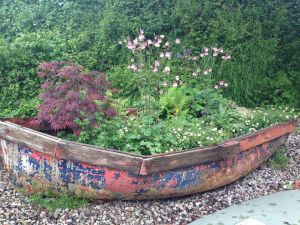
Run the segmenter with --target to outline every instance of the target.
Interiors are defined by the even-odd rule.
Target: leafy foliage
[[[93,0],[88,2],[67,0],[61,1],[46,1],[2,0],[0,10],[0,60],[0,99],[1,117],[12,116],[32,117],[37,112],[26,106],[36,102],[39,91],[40,82],[35,75],[35,68],[41,63],[47,61],[68,61],[83,65],[90,70],[106,71],[111,69],[115,66],[123,65],[128,57],[128,52],[122,49],[118,43],[122,37],[133,36],[133,32],[143,27],[147,36],[154,33],[167,35],[172,38],[181,37],[183,44],[196,51],[200,50],[201,46],[211,46],[217,43],[230,50],[234,56],[233,60],[224,66],[222,74],[217,75],[231,84],[231,88],[225,91],[224,95],[243,105],[252,107],[263,104],[274,104],[287,103],[295,106],[299,106],[300,93],[299,89],[300,81],[299,55],[300,9],[299,0],[276,1],[272,0],[236,1],[211,1],[181,0],[177,1],[115,0],[111,1]],[[15,110],[17,104],[22,110]]]

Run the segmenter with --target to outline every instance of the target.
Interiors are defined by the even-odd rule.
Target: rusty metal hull
[[[62,157],[58,154],[50,155],[32,148],[28,142],[20,141],[13,141],[9,136],[9,129],[6,130],[6,136],[2,135],[1,139],[0,162],[5,169],[9,171],[10,177],[13,183],[18,187],[23,189],[27,193],[42,192],[50,189],[57,193],[69,191],[81,197],[100,199],[114,199],[135,200],[161,198],[166,198],[178,196],[182,196],[214,189],[225,185],[237,180],[254,170],[269,158],[286,140],[289,134],[296,126],[295,121],[288,124],[283,124],[284,127],[277,126],[268,130],[264,131],[229,141],[222,145],[224,150],[224,146],[235,148],[235,154],[228,157],[219,157],[218,160],[213,160],[207,159],[207,161],[192,165],[186,164],[178,168],[172,164],[180,163],[180,160],[172,161],[172,154],[164,154],[157,156],[136,158],[142,161],[138,170],[123,168],[111,167],[99,164],[99,165],[92,164],[82,161],[71,160],[70,157]],[[166,170],[162,168],[158,171],[145,169],[145,162],[150,161],[152,157],[156,157],[155,162],[165,157],[165,161],[170,163],[165,168],[175,168]],[[261,142],[261,136],[265,136],[262,140],[269,140]],[[126,162],[126,153],[123,158]],[[220,152],[216,151],[218,156],[220,156]]]

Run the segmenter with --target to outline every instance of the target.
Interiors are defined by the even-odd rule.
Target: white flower
[[[178,38],[175,39],[175,44],[180,44],[180,39]]]
[[[169,45],[169,42],[166,42],[164,45],[164,47],[169,47],[170,43]]]
[[[164,53],[160,53],[159,57],[160,56],[162,58],[164,58],[165,54],[164,56]]]
[[[160,39],[161,37],[162,39],[166,37],[164,35],[160,35]]]
[[[175,79],[177,81],[179,81],[180,77],[179,79],[179,76],[176,76]]]
[[[144,34],[140,34],[138,38],[139,41],[143,41],[145,38]]]
[[[196,72],[195,70],[192,74],[193,76],[197,76],[198,74],[197,70]]]
[[[170,72],[170,67],[168,66],[166,66],[163,70],[164,73],[169,74]]]

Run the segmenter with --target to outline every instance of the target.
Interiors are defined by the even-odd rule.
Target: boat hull
[[[267,130],[263,139],[259,140],[263,133],[261,133],[232,140],[223,144],[221,149],[225,152],[225,147],[228,149],[234,149],[234,154],[230,154],[226,157],[220,154],[220,147],[208,149],[209,152],[216,151],[218,155],[217,160],[206,158],[198,163],[194,162],[182,164],[179,154],[175,161],[173,154],[164,154],[147,158],[137,157],[135,161],[142,163],[133,165],[131,169],[117,166],[108,166],[103,163],[93,163],[76,160],[65,156],[63,151],[54,150],[54,154],[47,154],[30,146],[30,141],[19,141],[9,136],[9,128],[6,128],[6,135],[1,135],[0,165],[7,170],[13,183],[27,193],[44,192],[50,190],[54,193],[71,192],[80,197],[98,199],[111,199],[134,200],[165,198],[183,196],[206,191],[220,187],[235,181],[248,174],[259,166],[264,162],[279,148],[283,145],[291,131],[296,128],[296,123],[294,122],[287,125],[284,123],[285,129],[276,129],[282,133],[275,132],[271,129]],[[159,160],[166,163],[164,168],[157,169]],[[187,150],[182,157],[186,157],[190,154]],[[193,154],[204,154],[202,150],[200,153],[194,150]],[[28,130],[23,130],[19,127],[19,132],[27,132]],[[127,161],[125,155],[123,160]],[[146,163],[151,160],[151,164]],[[181,165],[177,167],[176,163]],[[273,134],[272,138],[269,134]],[[139,169],[135,169],[138,165]]]

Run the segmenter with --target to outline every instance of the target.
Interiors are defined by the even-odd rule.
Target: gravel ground
[[[249,175],[242,179],[232,184],[216,190],[205,193],[177,199],[136,202],[123,201],[94,202],[83,208],[73,210],[65,209],[60,209],[53,212],[48,212],[44,209],[40,209],[28,203],[28,199],[16,191],[8,181],[7,175],[4,171],[0,171],[0,225],[17,224],[27,225],[32,224],[58,224],[87,225],[94,224],[109,225],[113,224],[117,225],[122,224],[138,225],[143,224],[163,224],[167,225],[186,224],[199,218],[205,215],[211,214],[217,210],[254,198],[291,188],[293,182],[300,180],[300,134],[291,135],[285,146],[289,159],[289,166],[281,171],[274,170],[266,163]]]

